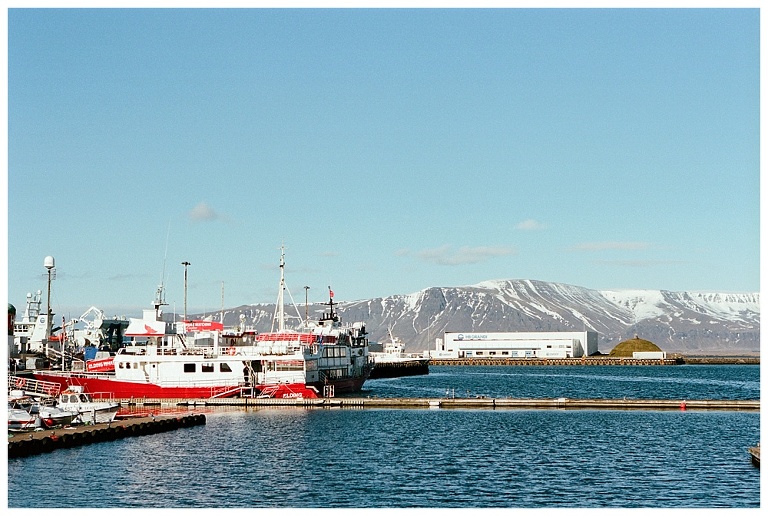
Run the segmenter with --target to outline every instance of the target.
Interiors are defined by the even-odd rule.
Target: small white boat
[[[8,410],[8,431],[13,432],[24,432],[33,431],[37,428],[42,427],[42,422],[40,418],[21,408],[14,408],[9,405]]]
[[[49,428],[68,425],[72,423],[78,415],[76,412],[51,406],[44,406],[42,405],[37,407],[37,412],[44,427]]]
[[[24,429],[47,428],[68,425],[78,416],[77,412],[56,407],[54,398],[49,396],[38,396],[19,390],[10,390],[8,399],[9,411],[9,426],[13,426],[11,422],[11,411],[13,411],[13,421],[20,427],[19,432]],[[31,425],[28,419],[35,419],[35,424]]]
[[[57,402],[57,407],[64,410],[70,411],[76,414],[73,423],[89,424],[106,423],[112,422],[115,418],[120,407],[119,403],[109,400],[94,400],[91,394],[85,392],[81,386],[70,386],[67,390],[63,391],[58,397]]]

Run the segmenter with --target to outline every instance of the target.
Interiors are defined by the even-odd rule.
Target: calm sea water
[[[724,411],[631,411],[340,409],[262,408],[207,411],[207,424],[154,435],[114,441],[8,461],[8,503],[10,508],[217,508],[301,507],[340,508],[582,508],[587,507],[692,508],[756,508],[760,506],[760,471],[751,464],[747,450],[759,440],[759,413]],[[759,366],[571,367],[432,367],[428,376],[368,381],[362,396],[442,397],[449,391],[457,396],[536,397],[719,399],[759,399]]]

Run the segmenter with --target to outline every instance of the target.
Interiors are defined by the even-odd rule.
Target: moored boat
[[[76,423],[89,424],[108,423],[114,420],[120,407],[119,403],[106,399],[95,399],[91,393],[84,392],[83,388],[79,386],[71,386],[59,395],[57,401],[57,407],[64,410],[68,411],[74,415],[72,422]]]
[[[390,340],[384,346],[382,352],[371,351],[370,354],[374,361],[375,365],[369,379],[391,378],[405,376],[424,375],[429,373],[429,358],[405,353],[405,345],[401,339],[393,335],[391,328],[389,328],[388,332]]]
[[[8,431],[13,432],[25,432],[34,430],[43,426],[39,417],[32,414],[26,410],[19,408],[15,408],[9,405],[8,410]]]
[[[219,396],[225,397],[240,394],[244,380],[242,360],[223,352],[218,346],[218,340],[198,346],[193,336],[188,341],[185,335],[177,332],[175,323],[167,320],[161,306],[165,305],[163,297],[163,287],[159,286],[152,309],[144,310],[143,317],[130,319],[125,335],[133,339],[131,343],[119,349],[115,355],[88,361],[73,362],[71,371],[34,371],[34,378],[58,384],[61,390],[76,387],[82,388],[85,393],[102,393],[115,399],[146,398],[205,398]]]
[[[36,408],[43,425],[47,428],[51,428],[73,424],[78,416],[77,413],[67,409],[56,406],[49,406],[41,405]]]
[[[58,407],[53,396],[28,394],[24,391],[14,389],[9,392],[8,400],[9,414],[9,431],[27,431],[39,428],[53,428],[71,424],[77,415],[77,413]]]
[[[153,309],[144,311],[142,319],[131,319],[124,334],[134,340],[112,356],[93,361],[74,364],[70,371],[34,371],[35,379],[58,383],[62,390],[79,385],[88,393],[104,392],[116,399],[142,398],[181,399],[246,396],[263,397],[317,397],[359,391],[370,373],[373,363],[368,354],[368,341],[364,323],[344,324],[334,309],[333,293],[330,292],[329,310],[317,322],[304,322],[300,330],[285,329],[282,293],[285,288],[284,271],[284,254],[281,254],[279,303],[276,315],[278,322],[278,331],[260,334],[242,328],[237,332],[227,332],[213,324],[204,328],[184,322],[180,326],[165,319],[161,309],[164,304],[162,285],[158,289]]]
[[[48,315],[42,311],[42,291],[38,290],[35,294],[28,293],[26,299],[26,306],[21,321],[16,321],[10,322],[14,339],[14,347],[13,352],[22,354],[43,352],[46,340],[50,338],[47,332]]]

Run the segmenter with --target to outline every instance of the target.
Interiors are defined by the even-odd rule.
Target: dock
[[[516,358],[486,357],[480,358],[476,357],[466,358],[430,358],[430,366],[653,366],[662,365],[666,366],[681,365],[760,365],[760,357],[696,357],[674,356],[662,359],[645,359],[626,357],[616,357],[605,355],[597,356],[570,358]]]
[[[429,359],[421,359],[419,360],[414,360],[394,362],[377,363],[371,372],[369,378],[371,380],[385,378],[392,378],[408,376],[425,375],[429,373]]]
[[[750,447],[748,451],[751,457],[751,461],[753,465],[759,468],[760,464],[760,446],[758,442],[758,445],[754,447]]]
[[[53,452],[58,449],[62,449],[125,438],[142,436],[175,430],[182,428],[205,424],[206,419],[204,414],[176,416],[139,417],[92,425],[83,425],[30,432],[18,433],[8,437],[8,459]]]
[[[435,366],[621,366],[680,365],[685,363],[683,359],[679,358],[653,359],[638,359],[626,357],[613,357],[601,356],[599,357],[559,358],[483,358],[430,358],[430,365]]]
[[[760,412],[760,400],[679,400],[623,399],[579,399],[563,398],[541,399],[489,398],[484,397],[468,398],[351,398],[231,398],[181,399],[140,399],[120,400],[123,405],[137,407],[170,406],[205,407],[243,407],[247,408],[270,407],[295,407],[321,409],[429,409],[550,410],[618,410],[733,411]],[[8,459],[52,452],[56,450],[125,438],[143,436],[206,424],[205,414],[176,415],[132,417],[107,423],[58,428],[10,435],[8,439]],[[754,465],[759,466],[759,446],[749,449]]]
[[[412,398],[344,397],[342,398],[217,398],[195,399],[139,399],[121,400],[122,404],[133,406],[188,406],[213,407],[217,406],[234,407],[267,407],[272,406],[329,408],[333,407],[346,408],[359,408],[422,409],[426,408],[463,409],[515,409],[606,410],[718,410],[759,412],[760,400],[712,400],[632,399],[577,399],[565,398],[529,399],[475,397],[471,398]]]

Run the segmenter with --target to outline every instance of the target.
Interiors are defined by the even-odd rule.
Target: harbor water
[[[252,409],[206,409],[207,424],[169,432],[89,445],[8,461],[8,504],[9,508],[273,508],[591,508],[758,508],[760,504],[760,470],[752,465],[747,450],[759,441],[760,429],[758,412],[700,411],[383,409],[267,407]],[[760,366],[526,367],[442,367],[430,367],[430,375],[368,381],[360,396],[413,397],[474,396],[532,398],[760,399]]]

